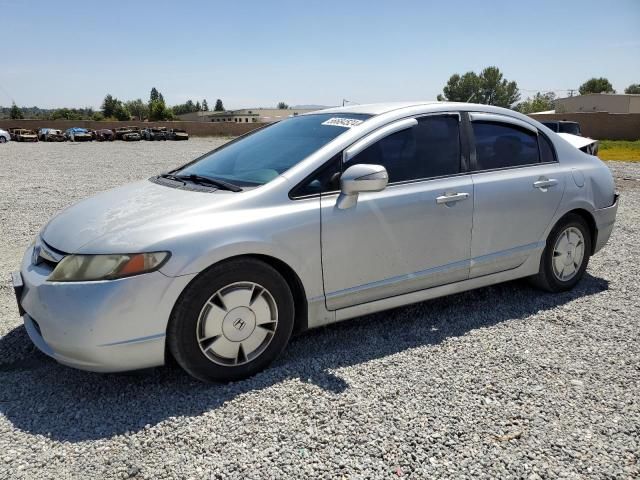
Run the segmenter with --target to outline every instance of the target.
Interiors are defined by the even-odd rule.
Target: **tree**
[[[503,75],[497,67],[492,66],[484,69],[479,75],[474,72],[468,72],[462,75],[456,74],[452,75],[443,89],[443,95],[438,95],[438,100],[442,100],[464,102],[471,102],[505,107],[509,108],[519,100],[520,96],[517,85],[515,81],[510,82],[503,78]]]
[[[104,99],[102,106],[102,110],[104,117],[110,118],[115,116],[114,113],[119,101],[114,97],[110,94],[107,94]]]
[[[514,109],[524,114],[553,110],[555,107],[555,93],[551,92],[544,93],[537,92],[534,96],[523,101],[515,106]]]
[[[199,101],[197,101],[195,105],[195,111],[201,111],[201,106]]]
[[[625,94],[640,94],[640,84],[630,84],[625,90]]]
[[[218,112],[219,111],[225,111],[225,109],[221,100],[222,99],[217,99],[214,107],[214,111]]]
[[[159,97],[158,99],[149,102],[149,120],[155,121],[168,120],[173,118],[173,112],[166,107],[164,100]]]
[[[277,109],[288,109],[289,107],[286,103],[281,101],[277,105]]]
[[[135,100],[126,102],[125,106],[129,113],[141,121],[145,119],[148,115],[149,110],[147,105],[140,99]]]
[[[17,105],[13,101],[10,111],[10,119],[23,119],[24,117],[23,113],[21,109],[17,107]]]
[[[150,94],[150,102],[154,101],[159,99],[159,94],[158,90],[154,87],[152,87]]]
[[[579,87],[579,93],[582,95],[597,93],[616,93],[612,85],[609,80],[603,77],[597,78],[594,77],[588,80]]]
[[[209,109],[208,104],[206,99],[203,99],[202,106],[202,111],[209,111]]]
[[[119,100],[114,110],[113,115],[117,120],[122,121],[128,121],[131,119],[131,115],[126,106],[121,102]]]
[[[447,101],[468,102],[472,101],[479,102],[480,82],[478,75],[471,71],[460,76],[458,73],[452,75],[443,89],[443,95],[438,95],[437,98],[440,101]]]
[[[103,121],[105,118],[102,112],[96,112],[92,115],[91,119],[95,121]]]

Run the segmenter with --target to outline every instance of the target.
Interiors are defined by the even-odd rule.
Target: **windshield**
[[[295,165],[314,152],[354,126],[366,120],[371,115],[359,114],[316,114],[292,117],[260,130],[210,153],[174,173],[181,175],[198,175],[225,180],[238,186],[255,186],[265,184]]]

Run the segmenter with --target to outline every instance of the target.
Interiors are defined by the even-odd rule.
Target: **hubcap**
[[[277,307],[272,295],[267,289],[253,282],[236,282],[219,290],[211,296],[200,312],[197,328],[197,338],[200,349],[214,363],[227,366],[233,366],[245,364],[259,356],[267,347],[271,341],[276,330],[278,320]]]
[[[574,227],[569,227],[562,232],[556,241],[553,252],[553,272],[557,279],[564,281],[570,280],[578,273],[584,257],[584,238],[582,232],[578,229]]]

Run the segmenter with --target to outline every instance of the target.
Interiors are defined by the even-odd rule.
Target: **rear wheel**
[[[587,267],[592,249],[591,234],[590,230],[584,219],[578,215],[570,214],[559,221],[549,235],[545,249],[542,256],[539,273],[531,279],[535,285],[550,292],[559,292],[571,289],[580,281]]]
[[[0,143],[6,143],[7,140],[6,139],[4,136],[0,136]]]
[[[192,376],[205,381],[231,381],[251,376],[268,366],[284,349],[291,335],[294,318],[294,306],[291,292],[286,281],[276,270],[262,261],[251,259],[238,259],[219,264],[206,271],[187,287],[175,306],[168,328],[168,343],[170,351],[178,363]]]

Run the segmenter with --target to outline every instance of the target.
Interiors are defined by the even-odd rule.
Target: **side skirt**
[[[319,298],[310,303],[309,314],[309,328],[314,328],[333,323],[386,310],[421,302],[432,299],[521,278],[538,274],[542,249],[532,254],[520,267],[510,270],[473,278],[458,282],[387,298],[378,300],[333,311],[327,311]]]

